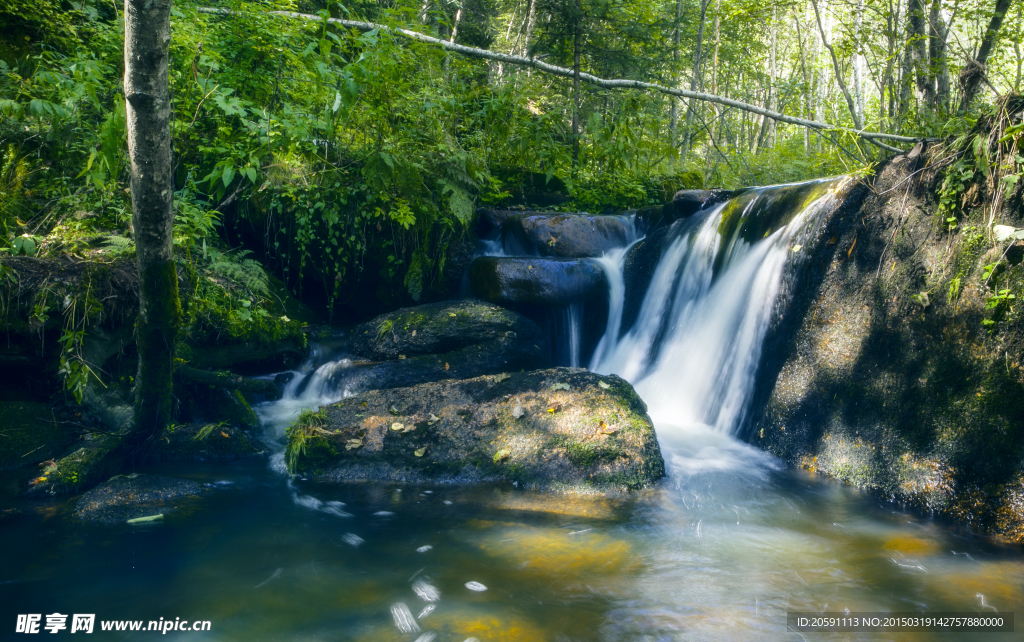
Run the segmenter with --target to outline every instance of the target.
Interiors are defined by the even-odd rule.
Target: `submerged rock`
[[[635,237],[634,219],[632,215],[592,215],[585,213],[529,213],[508,217],[500,227],[506,252],[520,254],[567,258],[596,257],[611,249],[624,246]]]
[[[78,501],[72,516],[78,519],[109,524],[124,523],[132,519],[170,514],[187,506],[206,490],[202,485],[191,481],[154,475],[131,475],[114,477],[86,493]]]
[[[480,301],[468,300],[448,301],[401,309],[378,317],[355,328],[351,334],[349,349],[352,353],[376,360],[396,359],[403,355],[409,356],[449,352],[469,346],[494,341],[513,331],[520,339],[540,338],[542,334],[540,328],[527,318],[504,308]]]
[[[413,387],[363,393],[328,407],[289,430],[287,460],[294,471],[319,480],[371,480],[465,482],[503,479],[533,488],[586,492],[616,491],[646,487],[664,475],[664,463],[646,406],[628,383],[616,376],[601,376],[577,368],[559,368],[423,384]]]
[[[493,303],[559,306],[594,297],[606,297],[607,280],[603,271],[595,261],[588,259],[553,259],[531,258],[479,257],[470,265],[470,287],[473,295]]]

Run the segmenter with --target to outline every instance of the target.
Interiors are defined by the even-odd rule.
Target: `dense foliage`
[[[993,49],[978,102],[959,109],[956,81],[984,37],[994,6],[986,0],[951,2],[764,3],[742,0],[649,2],[637,0],[360,0],[346,4],[291,0],[198,3],[187,0],[173,5],[171,53],[176,196],[176,244],[197,288],[185,298],[217,303],[206,316],[247,321],[269,314],[271,298],[259,259],[306,299],[343,318],[360,317],[380,307],[435,296],[445,287],[447,262],[462,248],[477,205],[539,202],[567,209],[620,209],[662,202],[680,187],[781,182],[849,171],[879,157],[876,150],[850,135],[814,133],[739,110],[632,91],[611,92],[540,73],[458,55],[381,30],[363,31],[326,23],[330,16],[402,26],[475,47],[537,57],[603,77],[626,77],[721,94],[796,116],[911,135],[957,134],[967,131],[992,94],[1021,88],[1020,6],[1012,7]],[[99,259],[132,253],[124,101],[121,91],[123,32],[116,3],[1,0],[0,12],[0,244],[13,254],[68,254]],[[271,11],[297,11],[318,16],[313,21],[274,15]],[[221,283],[218,293],[203,293],[207,283]]]

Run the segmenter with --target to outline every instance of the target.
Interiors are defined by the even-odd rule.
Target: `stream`
[[[625,247],[610,251],[599,260],[610,285],[607,329],[589,356],[580,348],[579,310],[561,310],[565,360],[629,379],[650,407],[669,475],[654,488],[628,496],[566,496],[528,491],[506,483],[466,487],[381,484],[319,484],[284,474],[283,432],[298,412],[350,395],[359,372],[340,348],[323,344],[292,377],[281,400],[256,407],[275,452],[267,459],[202,464],[154,463],[137,471],[185,477],[210,484],[213,490],[198,508],[155,525],[102,527],[65,520],[66,500],[34,501],[2,496],[0,508],[19,507],[25,515],[0,530],[0,593],[5,613],[95,613],[98,620],[209,619],[209,633],[170,632],[165,639],[486,641],[491,640],[778,640],[849,639],[849,634],[787,632],[786,611],[959,611],[980,614],[1024,613],[1024,557],[1021,552],[791,467],[736,438],[749,413],[763,344],[775,311],[785,302],[788,260],[816,233],[817,213],[829,202],[834,182],[807,183],[803,208],[756,242],[720,242],[723,214],[754,215],[774,187],[754,190],[741,201],[718,205],[674,226],[633,325],[623,328]],[[857,634],[865,639],[903,640],[967,639],[955,633]],[[146,639],[152,632],[96,632],[101,639]],[[985,640],[1021,639],[1009,633],[984,635]]]

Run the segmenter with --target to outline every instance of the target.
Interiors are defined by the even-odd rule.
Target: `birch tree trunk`
[[[828,50],[833,66],[837,83],[845,99],[856,130],[863,130],[863,125],[853,99],[843,78],[841,69],[835,52],[833,46],[829,43],[828,38],[819,10],[817,0],[812,0],[812,4],[821,36],[823,46]]]
[[[989,26],[985,32],[976,57],[965,65],[960,75],[961,93],[961,101],[958,112],[962,114],[966,112],[976,95],[979,86],[986,72],[986,64],[995,46],[1005,16],[1012,4],[1012,0],[997,0]]]
[[[573,167],[577,168],[579,160],[580,125],[580,65],[582,42],[582,11],[581,0],[576,0],[575,5],[576,10],[574,34],[573,57],[573,100],[572,123],[573,145]]]
[[[710,0],[702,0],[700,19],[696,40],[694,55],[693,75],[691,79],[691,84],[690,91],[697,91],[699,79],[701,75],[701,71],[703,54],[702,47],[706,22],[707,9]],[[686,128],[682,158],[685,159],[688,154],[691,140],[691,131],[694,106],[694,101],[688,101],[686,120]]]
[[[858,0],[854,15],[855,38],[854,51],[852,55],[852,66],[854,90],[854,99],[857,117],[863,126],[865,110],[863,68],[863,56],[858,53],[860,49],[862,40],[862,29],[863,11],[864,7],[863,0]]]
[[[680,43],[680,24],[682,9],[682,0],[676,0],[675,25],[673,35],[673,74],[679,74],[678,64]],[[670,108],[670,139],[673,149],[676,149],[677,139],[678,111],[678,100],[672,100]]]
[[[172,415],[172,373],[174,346],[181,319],[177,274],[173,258],[172,161],[170,126],[170,100],[168,80],[171,0],[126,0],[124,10],[125,34],[125,66],[124,89],[126,99],[128,142],[131,170],[132,219],[140,284],[140,307],[136,331],[139,361],[135,385],[136,444],[140,445],[165,427]]]

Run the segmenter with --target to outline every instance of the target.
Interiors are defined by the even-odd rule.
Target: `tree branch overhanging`
[[[878,132],[869,132],[791,116],[722,96],[672,87],[631,79],[605,79],[580,71],[579,80],[606,89],[634,89],[657,92],[677,97],[729,106],[779,121],[821,131],[837,131],[856,135],[887,151],[903,154],[903,150],[881,142],[885,140],[907,143],[938,139],[904,136]],[[377,30],[434,45],[471,57],[480,58],[513,65],[529,67],[554,75],[571,79],[575,76],[574,69],[556,66],[541,60],[470,47],[402,28],[395,28],[368,22],[327,17],[327,22],[364,31]],[[268,14],[309,21],[322,22],[323,18],[315,15],[284,11],[272,11]],[[218,8],[200,8],[199,12],[217,15],[236,15],[234,11]]]

